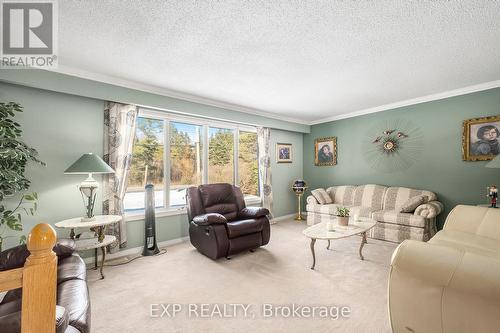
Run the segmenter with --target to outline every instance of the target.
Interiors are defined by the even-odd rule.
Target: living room
[[[250,329],[262,332],[500,332],[500,253],[500,214],[496,204],[500,146],[500,3],[496,1],[378,1],[246,2],[178,1],[2,1],[0,87],[0,332],[237,332]]]

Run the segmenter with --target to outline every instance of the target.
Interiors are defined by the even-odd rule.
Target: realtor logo
[[[53,0],[37,0],[25,1],[1,0],[1,16],[2,20],[1,29],[1,47],[2,45],[0,67],[7,68],[25,68],[36,67],[53,68],[57,66],[56,46],[57,16],[57,2]]]

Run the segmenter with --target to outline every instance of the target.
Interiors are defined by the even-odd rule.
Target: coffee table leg
[[[364,245],[367,241],[366,240],[366,232],[364,232],[362,233],[362,237],[361,244],[359,250],[360,259],[363,260],[364,260],[364,258],[362,254],[362,250],[364,246]]]
[[[315,256],[315,252],[314,248],[316,240],[317,239],[312,238],[311,241],[310,246],[312,254],[313,259],[313,263],[311,267],[312,270],[314,270],[315,266],[315,260],[316,262]]]
[[[328,240],[327,250],[331,249],[330,248],[330,240]]]
[[[101,267],[100,268],[101,279],[104,279],[103,269],[105,258],[106,251],[106,247],[104,246],[105,247],[101,247],[102,255]]]

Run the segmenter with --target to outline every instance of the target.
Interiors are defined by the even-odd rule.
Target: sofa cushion
[[[86,266],[83,260],[79,255],[75,253],[69,257],[60,260],[58,264],[57,271],[57,283],[59,284],[63,282],[68,280],[75,279],[86,280]]]
[[[421,241],[428,241],[431,236],[431,234],[427,228],[422,228],[390,223],[378,222],[368,233],[368,237],[392,242],[400,243],[405,240],[409,239]]]
[[[204,207],[211,206],[218,204],[223,204],[227,203],[236,204],[232,185],[224,183],[219,184],[214,184],[200,185],[199,189]]]
[[[309,212],[321,213],[323,214],[336,215],[337,213],[337,207],[343,207],[342,205],[338,204],[328,204],[324,205],[316,204],[307,204],[305,209]]]
[[[373,213],[372,218],[378,221],[388,223],[424,228],[426,225],[426,220],[424,217],[412,214],[406,213],[402,213],[398,211],[394,210],[384,210],[378,211]]]
[[[332,199],[326,191],[326,190],[322,188],[317,188],[319,189],[312,190],[311,193],[315,199],[316,199],[319,204],[329,204],[333,203]]]
[[[253,233],[261,232],[263,228],[263,219],[250,219],[244,220],[239,221],[231,222],[227,224],[228,235],[229,239],[234,238]]]
[[[237,218],[238,212],[236,203],[223,203],[221,204],[216,204],[211,206],[205,207],[206,214],[207,213],[217,213],[223,216],[227,221],[231,221]]]
[[[356,187],[357,186],[346,185],[348,186],[334,186],[327,189],[326,191],[330,196],[335,204],[345,205],[345,206],[354,204],[353,203],[353,198]]]
[[[409,198],[399,209],[399,211],[403,213],[413,213],[417,207],[427,202],[427,197],[423,195],[419,195]]]
[[[383,209],[384,194],[385,194],[387,187],[379,185],[369,184],[365,185],[357,186],[354,192],[353,202],[353,206],[357,206],[368,207],[374,211]]]
[[[348,208],[350,211],[350,216],[353,217],[354,215],[358,215],[360,217],[371,218],[374,211],[379,211],[374,209],[370,207],[357,206],[353,206]]]
[[[465,251],[497,258],[500,259],[500,241],[487,237],[472,234],[455,230],[442,230],[436,234],[429,242],[433,244],[445,245],[460,249]]]
[[[69,315],[69,324],[73,326],[83,333],[87,333],[90,332],[90,300],[86,281],[77,279],[74,279],[63,282],[58,285],[57,294],[57,304],[65,308]]]
[[[17,298],[8,302],[5,302],[0,305],[0,317],[2,317],[12,313],[17,312],[21,310],[22,303],[22,299],[21,298]],[[0,329],[1,327],[1,321],[0,323]],[[1,328],[0,332],[2,332]]]
[[[410,198],[421,195],[425,196],[427,200],[426,202],[431,201],[437,200],[437,197],[435,193],[429,191],[413,189],[401,187],[389,187],[385,194],[383,210],[399,210]]]

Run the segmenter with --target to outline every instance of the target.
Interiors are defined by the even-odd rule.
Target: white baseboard
[[[119,251],[114,253],[108,254],[106,256],[106,260],[112,260],[122,258],[128,256],[141,254],[143,250],[144,246],[136,247]],[[189,240],[188,236],[164,241],[158,243],[158,248],[162,248],[181,243]],[[95,257],[92,256],[84,258],[84,262],[87,264],[94,264],[94,258]],[[102,255],[98,255],[98,261],[102,260],[101,259]]]
[[[271,225],[272,224],[285,220],[293,218],[297,215],[296,213],[292,213],[292,214],[285,215],[277,217],[274,218],[270,220]],[[305,215],[304,213],[303,215]]]
[[[135,256],[142,253],[143,249],[143,245],[138,247],[130,248],[106,255],[106,260],[112,260],[122,258],[128,256]],[[183,237],[170,240],[164,241],[158,243],[158,247],[162,248],[181,243],[189,240],[188,236]],[[285,215],[273,218],[270,222],[272,224],[285,220],[293,218],[296,216],[296,212],[291,214]],[[88,257],[84,258],[84,262],[89,265],[94,263],[94,259],[93,255]],[[98,253],[98,261],[100,262],[102,255]],[[303,215],[307,215],[304,212]]]

